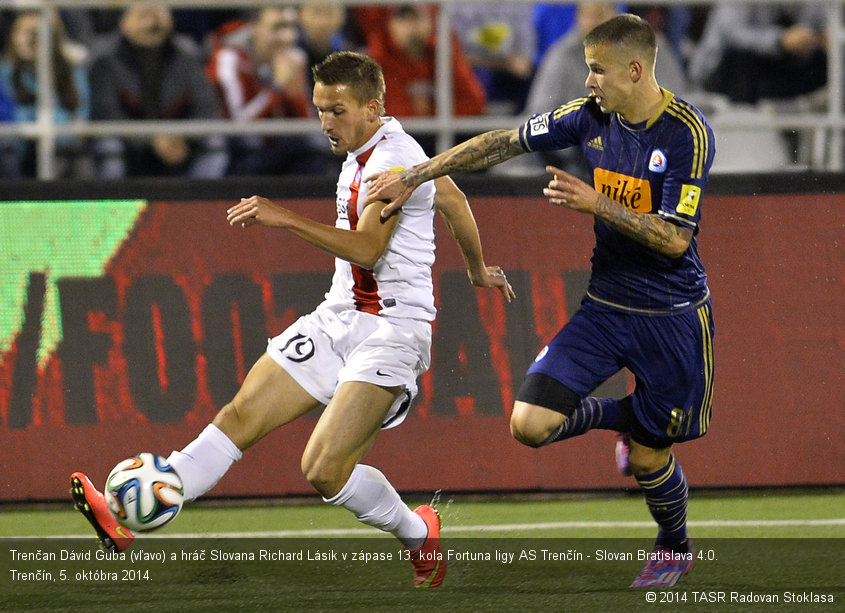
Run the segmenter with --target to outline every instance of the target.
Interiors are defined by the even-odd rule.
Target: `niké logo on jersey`
[[[650,213],[653,208],[650,182],[646,179],[633,177],[597,167],[594,172],[594,186],[597,191],[613,200],[638,213]]]

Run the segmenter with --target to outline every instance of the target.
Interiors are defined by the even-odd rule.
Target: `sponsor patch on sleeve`
[[[545,114],[534,116],[529,121],[529,129],[530,135],[535,136],[549,133],[549,127],[550,113],[545,113]]]
[[[682,187],[680,201],[676,208],[677,213],[689,216],[693,216],[696,214],[699,203],[701,193],[701,189],[697,186],[693,185],[683,184]]]

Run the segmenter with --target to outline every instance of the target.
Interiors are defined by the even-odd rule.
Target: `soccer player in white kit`
[[[406,549],[414,567],[416,587],[438,587],[446,574],[439,543],[440,518],[429,504],[411,511],[379,469],[359,463],[383,428],[395,427],[404,419],[417,389],[416,380],[430,366],[431,324],[435,317],[431,267],[434,261],[434,209],[440,210],[460,247],[473,285],[497,288],[509,302],[514,294],[500,268],[485,266],[477,229],[465,197],[447,177],[420,187],[399,213],[381,221],[382,202],[365,205],[367,185],[361,178],[380,171],[414,166],[428,158],[395,118],[383,116],[384,80],[379,64],[362,54],[338,51],[314,68],[315,84],[313,100],[334,153],[347,155],[337,183],[337,220],[333,227],[308,219],[259,196],[246,197],[226,212],[231,226],[265,225],[284,229],[337,257],[331,289],[319,306],[269,342],[267,352],[255,363],[237,394],[191,444],[167,458],[182,480],[186,501],[208,492],[248,448],[267,434],[321,405],[326,406],[308,441],[300,464],[304,475],[326,502],[348,508],[360,521],[396,535]],[[135,537],[109,515],[103,496],[83,473],[72,474],[72,494],[78,508],[93,525],[102,543],[115,551],[126,549]]]

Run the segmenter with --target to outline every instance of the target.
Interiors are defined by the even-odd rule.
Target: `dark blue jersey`
[[[656,214],[669,222],[693,229],[693,240],[681,258],[671,258],[632,240],[597,218],[594,224],[596,242],[592,259],[592,273],[588,294],[592,299],[625,310],[639,312],[672,312],[699,306],[709,295],[706,275],[697,250],[697,240],[701,195],[707,180],[714,153],[714,136],[706,120],[696,108],[664,90],[664,102],[657,114],[646,122],[634,125],[627,123],[616,113],[604,114],[591,97],[574,100],[551,112],[534,116],[520,128],[520,142],[526,151],[553,150],[579,146],[584,153],[597,191],[639,213]]]

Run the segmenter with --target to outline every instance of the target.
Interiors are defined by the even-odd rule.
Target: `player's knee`
[[[333,487],[334,483],[332,472],[325,462],[309,459],[307,454],[303,456],[301,467],[302,473],[306,479],[316,491],[326,498],[330,498],[336,494]]]
[[[532,447],[540,447],[560,425],[564,418],[560,415],[541,408],[533,406],[523,402],[517,401],[514,406],[510,421],[510,431],[513,438],[522,444]]]
[[[512,437],[519,442],[525,445],[532,446],[537,446],[534,444],[534,438],[530,434],[531,430],[530,425],[524,418],[517,417],[515,411],[510,418],[510,432]]]
[[[671,448],[655,449],[632,443],[629,456],[629,464],[631,471],[634,475],[646,475],[654,473],[666,466],[670,460]]]
[[[318,493],[325,498],[331,498],[338,494],[350,476],[344,469],[344,463],[333,459],[329,455],[322,453],[314,453],[307,450],[302,456],[301,469],[305,478]]]

